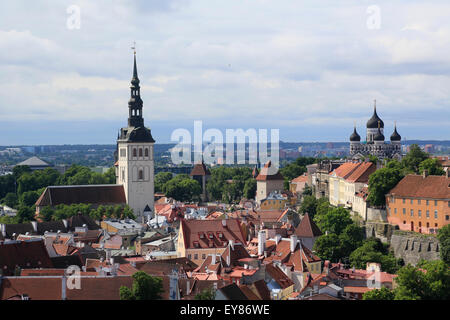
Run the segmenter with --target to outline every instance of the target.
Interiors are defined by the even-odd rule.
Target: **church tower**
[[[142,111],[143,107],[143,102],[140,95],[140,82],[138,75],[136,61],[136,50],[134,53],[134,61],[133,76],[131,82],[131,96],[128,105],[129,111],[128,126],[121,129],[117,141],[116,168],[116,183],[123,185],[126,197],[127,203],[133,211],[135,216],[140,220],[144,216],[153,215],[154,211],[154,145],[155,141],[151,134],[151,130],[145,127]]]

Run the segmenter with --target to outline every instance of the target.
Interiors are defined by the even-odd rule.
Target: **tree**
[[[13,171],[13,176],[16,181],[23,175],[21,174],[27,173],[31,173],[31,170],[29,166],[24,166],[20,165],[22,166],[14,166]]]
[[[345,228],[353,223],[349,211],[341,207],[337,208],[333,208],[329,209],[327,213],[322,215],[317,215],[314,220],[322,232],[326,231],[340,235]]]
[[[391,165],[380,169],[371,174],[369,178],[369,185],[368,189],[369,193],[367,200],[371,205],[376,206],[385,206],[386,201],[385,196],[389,191],[397,185],[397,184],[404,176],[401,169],[398,166],[394,161]]]
[[[302,193],[303,196],[312,196],[312,188],[306,184]]]
[[[394,291],[385,287],[380,288],[382,289],[376,289],[368,291],[363,294],[363,300],[394,300],[395,295]]]
[[[362,245],[364,237],[364,233],[362,228],[358,226],[354,223],[346,226],[342,233],[339,236],[339,241],[341,248],[341,253],[343,257],[349,257],[352,252]]]
[[[249,179],[247,180],[246,180],[244,185],[243,194],[246,199],[254,199],[256,196],[257,184],[255,179]]]
[[[216,293],[214,289],[215,288],[209,288],[203,290],[195,296],[194,300],[215,300]]]
[[[52,207],[48,206],[42,208],[39,213],[39,218],[40,218],[44,221],[51,221],[54,215],[55,215],[55,211]]]
[[[176,200],[185,202],[190,201],[194,201],[198,200],[200,195],[202,191],[200,184],[195,180],[186,175],[178,175],[172,179],[164,184],[163,191],[167,197],[171,197]]]
[[[28,191],[23,193],[22,193],[19,198],[19,203],[22,205],[31,207],[32,206],[35,204],[40,195],[40,193],[36,191]]]
[[[314,218],[315,214],[316,216],[316,211],[318,203],[317,199],[313,196],[311,195],[309,196],[305,196],[303,199],[303,200],[299,209],[299,213],[304,214],[304,213],[308,213],[311,218]]]
[[[422,174],[426,169],[429,175],[444,175],[445,171],[442,169],[442,165],[440,163],[438,159],[434,158],[435,159],[429,158],[422,161],[419,165],[419,173]]]
[[[21,205],[18,210],[16,217],[16,222],[19,223],[23,223],[27,222],[35,220],[34,219],[34,214],[33,210],[29,207]]]
[[[400,261],[394,257],[391,253],[388,252],[388,245],[383,243],[377,238],[370,238],[363,241],[363,245],[354,250],[350,255],[350,262],[353,267],[360,269],[365,269],[368,262],[380,263],[382,271],[390,273],[396,273],[400,266]]]
[[[3,203],[7,206],[13,208],[17,206],[18,202],[18,198],[16,194],[11,192],[9,194],[8,192],[3,200]]]
[[[315,242],[313,247],[318,256],[323,260],[329,260],[332,262],[338,262],[341,257],[341,248],[338,236],[334,233],[331,233],[320,236]]]
[[[403,167],[407,173],[419,173],[419,169],[420,163],[421,163],[429,157],[429,156],[426,152],[422,151],[418,145],[417,144],[413,144],[410,146],[410,150],[404,158],[403,156],[402,163],[401,161]]]
[[[170,172],[161,172],[157,174],[156,173],[154,181],[155,187],[155,192],[162,192],[164,184],[171,180],[173,178],[173,174]]]
[[[115,168],[114,167],[110,167],[104,174],[104,178],[105,184],[115,184],[116,182]]]
[[[161,294],[163,293],[162,278],[158,277],[153,277],[142,271],[138,271],[132,275],[133,280],[132,289],[124,286],[120,287],[120,300],[157,300],[161,299]]]
[[[448,224],[443,227],[439,229],[437,237],[439,241],[440,245],[440,256],[443,261],[448,265],[450,266],[450,224]]]

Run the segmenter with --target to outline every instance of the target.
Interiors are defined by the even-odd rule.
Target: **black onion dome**
[[[355,131],[351,134],[350,139],[351,142],[358,141],[362,140],[361,139],[360,135],[357,133],[356,128],[355,126],[354,130]]]
[[[374,108],[374,112],[372,116],[368,121],[367,124],[367,128],[371,128],[375,129],[378,128],[378,123],[380,123],[380,127],[383,128],[384,128],[384,124],[382,120],[381,119],[377,114],[376,109],[376,105]]]
[[[378,129],[378,130],[376,134],[374,135],[373,140],[376,141],[384,141],[385,139],[384,135],[381,133],[380,128],[379,126]]]
[[[401,140],[401,136],[398,133],[396,129],[396,127],[395,125],[394,131],[390,138],[391,141],[399,141]]]

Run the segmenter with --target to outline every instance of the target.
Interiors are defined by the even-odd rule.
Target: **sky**
[[[414,1],[314,0],[82,0],[34,1],[17,0],[0,2],[0,145],[67,144],[115,144],[118,129],[127,125],[133,57],[132,47],[135,40],[145,122],[157,142],[168,143],[174,130],[182,127],[192,132],[195,120],[203,120],[203,128],[217,128],[225,134],[226,129],[279,129],[282,142],[347,141],[355,123],[360,136],[365,137],[365,124],[372,114],[375,98],[378,113],[385,123],[385,136],[389,138],[396,120],[398,132],[406,139],[450,140],[450,3],[445,0]]]

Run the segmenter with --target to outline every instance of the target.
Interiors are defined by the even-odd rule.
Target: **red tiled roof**
[[[295,284],[294,283],[281,269],[278,268],[278,267],[271,264],[267,264],[269,265],[266,265],[266,271],[270,276],[273,279],[279,284],[282,289],[285,289]]]
[[[445,176],[438,176],[430,175],[424,178],[423,176],[419,175],[407,175],[392,189],[389,191],[388,195],[392,195],[400,197],[422,198],[441,199],[450,199],[450,179]]]
[[[43,240],[32,240],[30,241],[23,241],[0,244],[0,267],[2,270],[4,276],[13,275],[17,265],[22,268],[51,268],[53,266],[45,246]]]
[[[199,163],[195,164],[190,174],[190,176],[204,176],[211,175],[211,174],[209,170],[203,162],[201,163]]]
[[[371,162],[346,162],[338,167],[333,171],[337,176],[345,179],[350,182],[354,182],[367,183],[369,179],[370,174],[376,171],[376,165]]]
[[[305,175],[301,175],[296,178],[295,178],[290,182],[294,183],[307,182],[308,180],[308,176],[304,174]]]
[[[186,249],[199,248],[223,248],[228,245],[229,240],[238,241],[241,243],[245,244],[245,237],[241,228],[240,221],[236,219],[227,219],[225,220],[183,220],[181,226],[183,233],[184,244]],[[222,237],[218,237],[218,232],[222,232]],[[223,221],[226,221],[226,227],[223,226]]]
[[[302,219],[300,223],[295,230],[295,234],[302,238],[311,238],[320,236],[322,233],[320,229],[318,227],[310,217],[308,213],[306,213]]]
[[[66,205],[83,203],[111,205],[114,204],[126,204],[126,199],[124,190],[122,185],[84,185],[80,186],[48,186],[36,202],[36,206],[54,206],[60,204],[66,204]]]
[[[257,181],[277,180],[284,180],[284,178],[278,169],[275,174],[269,174],[269,169],[272,165],[271,161],[270,161],[266,163],[259,174],[256,178]]]

